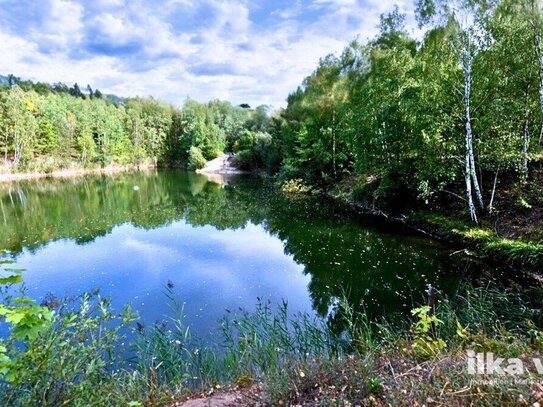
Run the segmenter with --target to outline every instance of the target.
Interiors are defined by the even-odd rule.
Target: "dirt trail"
[[[253,388],[254,389],[241,389],[222,391],[216,392],[206,397],[192,399],[182,402],[176,403],[169,407],[230,407],[237,406],[235,407],[261,406],[257,390]]]
[[[218,157],[212,160],[208,161],[205,167],[196,171],[197,173],[210,174],[240,174],[245,172],[233,166],[231,162],[232,154],[227,154],[223,153]]]

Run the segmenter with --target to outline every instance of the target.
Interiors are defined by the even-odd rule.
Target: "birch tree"
[[[484,108],[485,117],[479,127],[491,135],[484,145],[486,160],[486,168],[489,169],[489,159],[493,171],[498,167],[506,171],[514,170],[519,172],[521,182],[525,184],[529,176],[529,163],[533,148],[532,132],[539,133],[537,116],[540,111],[539,92],[539,67],[534,56],[534,34],[531,15],[532,7],[531,0],[503,0],[498,6],[493,16],[485,21],[486,29],[492,38],[492,46],[485,54],[487,66],[483,74],[485,81],[481,93],[488,95],[489,102]]]
[[[474,142],[472,108],[471,102],[474,78],[474,61],[485,47],[485,33],[478,19],[482,14],[488,10],[488,5],[484,2],[465,0],[419,0],[417,4],[417,16],[420,26],[428,25],[433,26],[445,25],[449,27],[451,45],[456,51],[462,74],[463,84],[462,94],[464,114],[463,121],[465,132],[464,176],[466,192],[466,198],[471,219],[475,222],[479,223],[477,207],[481,210],[485,209],[481,186],[477,176],[477,168],[474,150]]]
[[[33,156],[32,152],[34,145],[34,138],[36,127],[36,122],[31,110],[32,107],[25,98],[25,92],[16,85],[10,91],[7,100],[7,107],[6,111],[7,121],[6,132],[7,136],[6,144],[8,147],[11,142],[12,160],[14,165],[18,165],[26,162]]]
[[[528,0],[528,6],[525,14],[528,16],[529,23],[533,31],[534,52],[538,68],[539,84],[539,102],[542,119],[541,128],[539,136],[539,145],[541,145],[543,141],[543,13],[541,1],[535,0]]]

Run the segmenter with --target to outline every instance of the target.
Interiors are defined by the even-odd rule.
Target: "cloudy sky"
[[[412,0],[124,0],[0,0],[0,74],[12,73],[20,77],[49,82],[79,83],[122,96],[154,96],[180,106],[187,97],[203,101],[215,98],[230,100],[234,103],[269,104],[278,107],[284,105],[286,97],[315,67],[320,57],[339,52],[353,38],[365,39],[375,35],[380,14],[390,11],[396,3],[408,16],[412,14]]]

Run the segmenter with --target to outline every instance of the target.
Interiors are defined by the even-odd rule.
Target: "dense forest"
[[[141,164],[182,165],[194,170],[224,151],[236,152],[236,164],[242,168],[325,186],[349,179],[355,198],[384,204],[401,196],[423,204],[445,197],[462,202],[474,222],[493,210],[497,186],[503,178],[513,179],[520,188],[530,182],[530,164],[541,159],[543,136],[543,16],[540,2],[535,0],[469,1],[420,0],[417,5],[417,20],[424,33],[420,38],[412,38],[405,29],[405,17],[397,8],[381,17],[378,36],[366,43],[352,41],[339,56],[327,55],[302,85],[288,96],[287,107],[271,114],[264,105],[253,110],[247,105],[234,106],[227,102],[215,101],[203,104],[188,99],[181,110],[154,99],[131,98],[115,101],[88,87],[84,92],[76,85],[32,83],[10,76],[0,92],[0,146],[6,165],[20,169],[49,169],[75,165],[83,166]]]
[[[113,99],[88,86],[84,93],[76,83],[73,88],[61,83],[53,85],[23,81],[10,74],[0,92],[0,120],[2,132],[0,146],[6,166],[22,170],[49,170],[74,166],[92,167],[98,165],[158,164],[169,165],[182,164],[194,168],[201,166],[227,148],[231,149],[240,137],[252,132],[264,131],[267,123],[266,108],[233,107],[229,102],[212,101],[204,105],[192,100],[186,101],[181,111],[166,103],[149,98]]]

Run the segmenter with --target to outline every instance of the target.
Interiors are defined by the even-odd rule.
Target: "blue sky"
[[[353,38],[367,39],[375,35],[380,14],[391,10],[396,3],[408,16],[408,22],[412,22],[413,0],[293,0],[289,1],[243,0],[92,0],[0,0],[0,74],[13,73],[24,78],[50,82],[63,81],[69,84],[77,82],[84,87],[88,84],[105,92],[126,96],[152,96],[169,101],[178,106],[188,97],[203,101],[215,98],[230,100],[234,103],[267,104],[277,107],[284,106],[286,97],[313,71],[320,57],[339,52]]]

